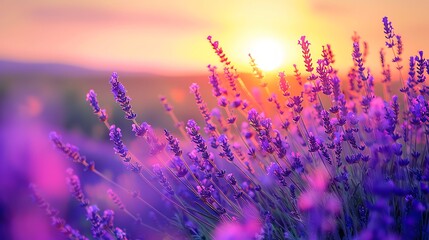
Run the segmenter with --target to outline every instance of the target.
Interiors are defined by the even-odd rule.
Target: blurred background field
[[[48,137],[50,131],[56,131],[66,139],[79,147],[86,156],[109,174],[113,174],[110,169],[124,169],[114,155],[107,131],[94,114],[85,99],[89,89],[93,89],[99,93],[101,105],[109,111],[109,118],[124,129],[124,137],[127,141],[133,138],[130,125],[114,102],[108,81],[111,72],[91,70],[59,64],[51,64],[0,62],[0,73],[1,125],[0,129],[2,166],[0,172],[2,194],[0,198],[1,228],[0,235],[17,239],[43,239],[62,236],[52,230],[47,218],[39,213],[33,204],[27,188],[30,182],[35,182],[51,197],[57,200],[65,215],[73,214],[73,207],[67,206],[70,202],[65,177],[65,169],[72,166],[78,171],[82,170],[80,166],[76,166],[55,150]],[[168,98],[180,119],[187,119],[197,115],[197,109],[187,87],[193,82],[207,82],[207,76],[178,77],[158,76],[149,74],[127,73],[120,73],[120,77],[126,84],[134,107],[140,119],[150,122],[155,129],[168,127],[175,133],[174,125],[164,110],[158,98],[162,94]],[[105,203],[107,186],[103,186],[105,191],[94,191],[87,189],[88,194],[93,195],[94,202]],[[148,156],[147,149],[141,141],[132,146],[143,156]],[[95,182],[89,174],[84,174],[83,180],[88,183]],[[211,94],[206,87],[205,95]],[[75,221],[83,220],[79,218]]]

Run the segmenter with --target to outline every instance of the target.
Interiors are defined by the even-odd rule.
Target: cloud
[[[37,6],[29,10],[29,14],[28,15],[31,21],[45,23],[68,24],[66,23],[77,24],[96,25],[119,26],[131,26],[167,28],[190,29],[201,29],[209,27],[213,24],[206,19],[202,19],[196,15],[190,15],[177,11],[165,11],[162,9],[149,10],[149,9],[137,9],[132,11],[125,9],[120,9],[98,8],[93,8],[86,6],[54,6],[48,5],[46,6]]]

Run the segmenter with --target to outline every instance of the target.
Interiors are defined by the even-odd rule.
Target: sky
[[[0,60],[13,61],[69,64],[86,68],[116,71],[126,71],[147,72],[162,75],[183,75],[207,72],[207,64],[218,64],[218,60],[206,39],[209,34],[219,42],[235,66],[241,71],[250,71],[248,53],[256,50],[251,47],[260,42],[269,41],[278,43],[282,46],[278,50],[283,57],[281,66],[273,71],[286,70],[286,74],[292,70],[292,63],[302,63],[298,41],[301,35],[306,35],[311,44],[311,48],[314,58],[320,56],[321,46],[327,43],[331,44],[337,61],[336,68],[347,68],[352,64],[351,55],[352,46],[351,37],[355,31],[368,43],[370,52],[368,65],[378,66],[378,50],[384,46],[384,37],[381,19],[387,15],[391,21],[396,32],[404,37],[404,58],[414,55],[421,49],[429,51],[427,44],[429,37],[429,15],[425,12],[429,7],[429,1],[377,0],[348,1],[344,0],[319,0],[301,1],[297,0],[269,1],[231,1],[223,0],[217,1],[195,0],[169,1],[162,0],[156,1],[139,0],[133,1],[77,0],[73,1],[43,0],[0,0]]]

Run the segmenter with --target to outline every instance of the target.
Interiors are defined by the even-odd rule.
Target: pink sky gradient
[[[189,74],[206,72],[205,65],[219,63],[206,40],[207,35],[211,35],[220,42],[232,61],[242,71],[250,71],[247,57],[250,41],[261,38],[275,39],[284,43],[286,60],[282,68],[288,72],[292,69],[291,64],[301,62],[297,41],[301,35],[307,35],[315,56],[319,56],[322,44],[331,43],[337,58],[337,68],[345,68],[351,65],[352,33],[356,31],[369,43],[370,53],[368,64],[378,66],[378,50],[385,45],[381,18],[388,15],[397,33],[402,35],[405,46],[404,59],[421,49],[429,51],[426,45],[429,38],[429,15],[425,12],[429,7],[429,1],[375,0],[349,1],[338,0],[300,1],[296,0],[262,1],[204,1],[198,0],[176,1],[86,1],[82,0],[70,1],[41,0],[37,1],[3,0],[0,9],[0,59],[13,61],[62,63],[91,68],[107,70],[150,72],[163,75]]]

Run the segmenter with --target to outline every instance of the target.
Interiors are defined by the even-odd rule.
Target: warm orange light
[[[259,68],[265,71],[270,71],[279,68],[284,62],[284,49],[283,45],[279,42],[273,39],[259,39],[251,44],[250,49],[250,53],[254,59]]]

